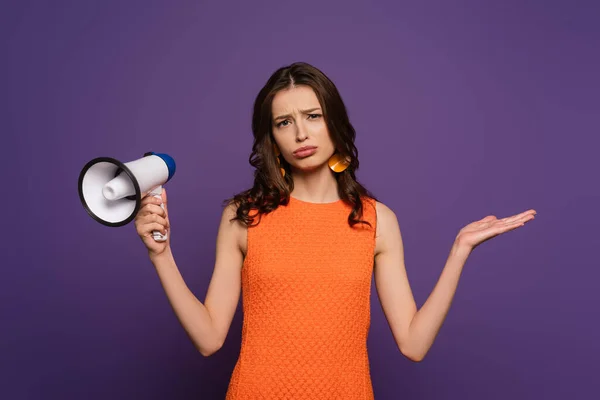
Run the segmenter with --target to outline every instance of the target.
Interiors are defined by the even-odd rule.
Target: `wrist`
[[[451,250],[451,254],[461,256],[468,256],[473,250],[474,249],[470,246],[460,242],[457,238],[452,246]]]
[[[170,248],[168,245],[168,247],[164,249],[161,253],[156,254],[156,253],[149,252],[149,257],[152,263],[156,265],[156,264],[168,259],[172,258],[172,253]]]

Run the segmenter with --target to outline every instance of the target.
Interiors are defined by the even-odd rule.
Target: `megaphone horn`
[[[125,163],[110,157],[98,157],[86,163],[79,175],[78,184],[78,191],[81,202],[88,214],[96,221],[106,226],[115,227],[123,226],[131,222],[135,217],[140,208],[142,198],[149,194],[160,198],[162,193],[162,186],[172,179],[176,169],[175,161],[169,155],[162,153],[147,152],[142,158]],[[154,240],[165,241],[168,235],[163,235],[158,231],[153,231]]]

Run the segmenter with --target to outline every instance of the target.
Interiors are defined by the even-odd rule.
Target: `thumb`
[[[161,199],[163,203],[166,212],[167,210],[167,198],[166,189],[163,188],[162,191],[161,195]]]

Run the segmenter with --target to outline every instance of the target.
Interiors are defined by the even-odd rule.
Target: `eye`
[[[309,114],[309,117],[312,117],[317,118],[321,116],[321,114]]]
[[[284,122],[290,122],[287,120],[285,120],[280,122],[275,126],[280,127],[281,127]],[[286,124],[285,126],[287,126]]]

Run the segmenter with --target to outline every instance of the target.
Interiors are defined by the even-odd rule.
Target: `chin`
[[[300,172],[310,172],[319,170],[323,168],[328,168],[328,163],[326,159],[326,161],[316,162],[312,160],[302,160],[302,161],[296,164],[297,165],[292,165],[293,169],[294,169]]]

